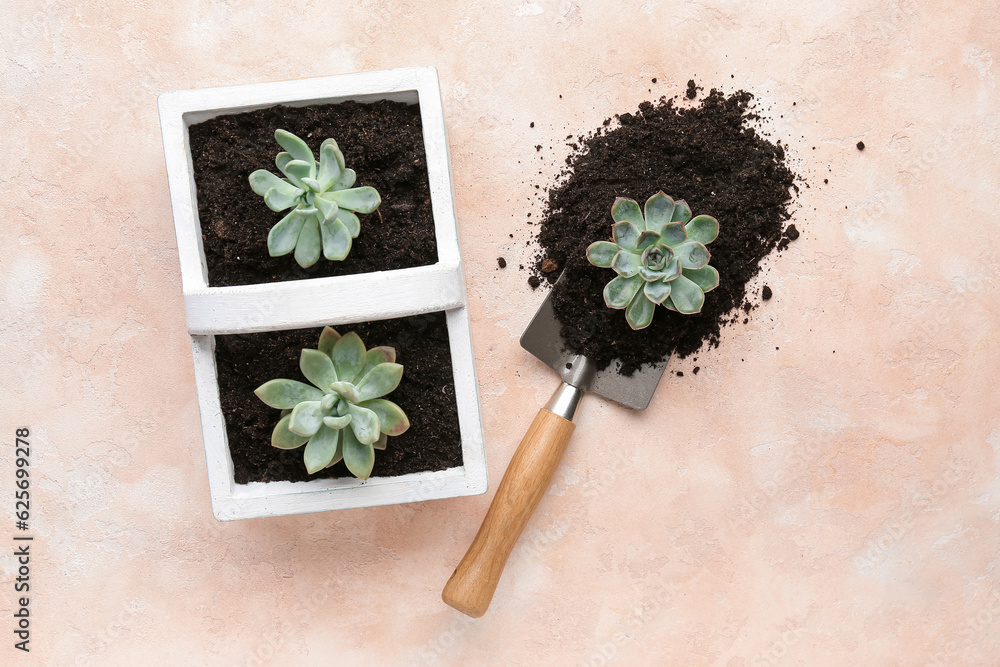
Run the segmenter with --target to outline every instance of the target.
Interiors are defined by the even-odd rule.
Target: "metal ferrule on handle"
[[[569,421],[573,420],[580,402],[585,392],[584,391],[565,382],[563,382],[561,386],[555,391],[545,407],[545,409],[560,417]]]

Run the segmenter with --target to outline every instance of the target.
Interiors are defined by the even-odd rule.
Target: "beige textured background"
[[[485,2],[267,2],[85,3],[8,2],[0,23],[0,295],[0,432],[0,507],[12,525],[13,429],[33,428],[33,652],[27,657],[11,649],[14,561],[7,546],[0,553],[0,663],[62,665],[892,665],[997,664],[1000,649],[999,402],[997,190],[1000,107],[993,56],[1000,31],[997,2],[760,2],[647,0],[633,3],[544,0]],[[159,92],[423,64],[437,66],[443,87],[490,462],[491,491],[485,497],[223,524],[212,519],[156,109]],[[519,350],[516,340],[540,299],[517,270],[538,212],[534,186],[548,183],[565,151],[562,140],[658,94],[675,94],[693,74],[702,85],[750,89],[770,109],[768,125],[809,181],[795,220],[804,236],[766,268],[775,297],[746,324],[729,327],[720,348],[699,355],[700,374],[665,377],[648,411],[638,415],[596,399],[587,400],[565,464],[509,565],[489,615],[473,623],[442,604],[439,591],[470,541],[522,431],[554,385],[553,376]],[[496,271],[498,254],[512,266]]]

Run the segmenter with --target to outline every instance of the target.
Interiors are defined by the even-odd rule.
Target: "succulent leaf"
[[[339,208],[335,202],[323,197],[315,197],[314,201],[314,205],[319,211],[322,216],[323,221],[331,221],[336,219],[339,212]]]
[[[641,277],[643,281],[650,282],[661,282],[665,279],[666,275],[663,270],[653,270],[644,266],[639,268],[639,277]]]
[[[293,134],[282,129],[278,129],[275,133],[275,139],[280,146],[291,155],[294,160],[298,160],[315,165],[315,159],[311,150],[302,139]]]
[[[672,198],[660,191],[647,200],[644,207],[645,217],[645,225],[647,230],[659,233],[665,225],[671,221],[671,217],[674,209],[674,202]]]
[[[286,190],[275,187],[267,191],[264,196],[265,203],[272,211],[279,212],[296,205],[300,197],[305,191],[296,187],[294,196]]]
[[[279,449],[295,449],[307,442],[310,436],[302,436],[289,430],[288,425],[290,421],[290,415],[286,415],[280,419],[272,432],[271,439],[271,445]]]
[[[661,237],[659,233],[651,231],[642,231],[637,239],[636,248],[639,251],[645,251],[661,242]]]
[[[620,250],[616,243],[605,241],[598,241],[591,244],[587,250],[587,257],[592,265],[603,268],[610,268],[615,255]]]
[[[615,222],[629,221],[641,232],[646,230],[645,224],[643,218],[642,213],[637,202],[628,198],[619,197],[615,201],[612,207],[612,217]]]
[[[311,215],[306,218],[301,230],[295,247],[294,256],[298,264],[304,268],[308,268],[317,262],[321,254],[322,246],[319,222],[316,217]]]
[[[342,430],[343,450],[343,460],[349,471],[358,478],[365,480],[370,476],[374,463],[374,448],[371,443],[366,445],[358,441],[352,429],[347,428]]]
[[[355,385],[349,382],[339,381],[330,385],[331,390],[335,392],[350,403],[356,403],[360,401],[360,399]]]
[[[704,302],[704,293],[698,285],[682,275],[672,281],[672,290],[669,298],[677,311],[683,314],[692,314],[700,312]]]
[[[631,328],[637,330],[647,327],[652,321],[656,303],[652,303],[645,295],[644,290],[637,293],[626,309],[626,319]]]
[[[713,267],[708,265],[700,269],[685,269],[682,274],[701,288],[703,292],[708,292],[718,286],[719,282],[719,272]]]
[[[269,231],[267,242],[269,255],[273,257],[280,256],[290,253],[294,249],[306,217],[301,215],[298,210],[293,210],[274,226]]]
[[[394,348],[386,346],[379,346],[366,352],[364,365],[358,374],[357,378],[363,378],[372,368],[381,363],[393,363],[396,359],[396,352]]]
[[[282,151],[277,154],[275,161],[277,167],[283,174],[286,165],[294,159],[291,155],[287,152]]]
[[[290,409],[304,401],[317,401],[323,398],[323,392],[316,388],[298,381],[286,379],[275,379],[264,383],[253,392],[266,404],[271,407],[281,409]]]
[[[677,222],[686,223],[691,219],[692,213],[688,204],[683,200],[677,200],[675,205],[671,220]]]
[[[664,225],[662,230],[661,237],[665,245],[672,247],[679,245],[687,240],[687,232],[683,224],[676,222],[671,222]]]
[[[304,401],[295,406],[289,416],[288,429],[294,433],[303,436],[311,436],[315,434],[323,423],[324,412],[321,405],[321,401]]]
[[[674,248],[681,265],[685,269],[699,269],[707,265],[710,258],[710,253],[704,245],[696,241],[690,241],[690,240]]]
[[[719,223],[714,217],[706,215],[698,215],[685,225],[689,239],[708,245],[718,237],[719,229]]]
[[[372,399],[361,403],[359,405],[370,410],[377,415],[379,426],[382,433],[386,435],[397,436],[409,429],[410,423],[407,417],[401,408],[396,404],[385,399]]]
[[[348,230],[352,238],[357,238],[360,231],[360,222],[357,216],[354,212],[341,209],[338,212],[337,219],[341,221]]]
[[[315,169],[315,165],[301,160],[295,159],[288,163],[283,171],[293,185],[303,189],[309,189],[307,184],[302,180],[311,178]]]
[[[365,214],[373,212],[381,203],[381,199],[379,193],[373,188],[369,186],[363,186],[363,187],[333,191],[325,193],[325,197],[334,201],[340,207],[352,211]]]
[[[642,265],[640,256],[631,250],[623,249],[617,253],[612,261],[612,267],[619,276],[626,278],[630,278],[637,275]]]
[[[333,458],[327,466],[327,468],[331,467],[342,461],[343,457],[343,444],[344,440],[343,433],[339,435],[337,447]]]
[[[374,450],[385,450],[387,445],[387,434],[382,433],[377,441],[373,445]]]
[[[341,171],[345,170],[345,161],[344,156],[337,143],[333,138],[327,138],[322,143],[320,149],[322,156],[323,149],[331,150]]]
[[[264,196],[272,189],[276,189],[281,193],[285,194],[293,199],[301,194],[301,190],[295,186],[264,169],[259,169],[251,173],[248,180],[253,191],[260,196]]]
[[[672,283],[662,281],[646,282],[643,289],[645,295],[648,300],[655,304],[661,304],[670,295],[672,288]]]
[[[356,382],[359,371],[364,367],[366,356],[366,349],[359,335],[355,332],[351,332],[341,337],[333,347],[332,359],[337,371],[339,379],[346,382]]]
[[[616,244],[622,249],[636,251],[637,245],[641,231],[633,222],[627,220],[618,222],[613,227],[613,238]]]
[[[644,282],[641,277],[637,276],[630,278],[623,278],[619,276],[611,280],[604,288],[603,293],[606,305],[611,308],[618,309],[623,309],[627,307],[637,293],[642,287]]]
[[[341,432],[323,425],[308,441],[303,454],[303,459],[309,474],[313,474],[329,466],[338,452],[341,436]]]
[[[353,404],[349,406],[349,415],[352,419],[350,423],[350,427],[353,431],[359,442],[363,444],[372,444],[378,439],[380,432],[380,423],[377,414],[373,411],[359,405]]]
[[[322,388],[330,387],[333,383],[339,380],[331,358],[319,350],[313,349],[302,349],[300,356],[300,370],[307,379],[317,387]],[[330,405],[324,409],[329,410]]]
[[[337,331],[331,327],[327,326],[322,330],[318,346],[319,350],[332,357],[332,351],[335,344],[341,337]]]
[[[326,190],[340,179],[344,171],[343,156],[334,140],[330,137],[322,143],[320,149],[320,165],[317,174],[317,179],[322,190]]]
[[[356,173],[353,169],[345,168],[341,176],[333,186],[331,186],[330,190],[345,190],[353,187],[356,181]]]
[[[678,258],[674,257],[667,265],[663,271],[664,275],[663,280],[668,281],[674,280],[677,276],[681,275],[683,268]]]
[[[300,179],[310,192],[315,193],[321,191],[320,183],[314,178],[308,177],[304,177]]]
[[[396,389],[402,377],[403,367],[396,363],[380,363],[373,368],[357,383],[357,391],[359,399],[356,403],[382,397]]]
[[[327,416],[323,418],[324,425],[332,429],[337,430],[344,428],[351,423],[352,419],[351,413],[340,416]]]
[[[338,261],[345,259],[352,248],[352,236],[340,219],[328,219],[320,222],[323,254],[326,259]],[[321,199],[317,197],[317,203]]]

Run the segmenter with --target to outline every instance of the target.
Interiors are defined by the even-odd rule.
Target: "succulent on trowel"
[[[302,349],[299,368],[312,385],[284,378],[268,381],[254,391],[265,404],[284,411],[272,433],[271,445],[281,449],[295,449],[305,444],[304,462],[310,475],[343,460],[351,473],[361,479],[369,478],[374,462],[374,449],[385,449],[388,436],[400,435],[409,428],[409,420],[399,405],[381,398],[398,387],[404,367],[395,362],[395,348],[377,347],[367,350],[356,332],[342,336],[330,327],[324,327],[317,349]]]
[[[320,159],[318,165],[310,148],[299,137],[279,128],[275,133],[275,139],[284,151],[277,154],[276,165],[286,178],[281,178],[264,169],[255,170],[248,178],[253,191],[263,197],[268,207],[277,212],[294,209],[272,227],[268,235],[267,245],[270,256],[281,256],[294,251],[294,258],[304,269],[318,262],[321,252],[328,260],[339,261],[346,258],[360,230],[360,223],[356,213],[371,214],[381,203],[379,192],[368,186],[353,188],[357,173],[345,167],[344,157],[335,140],[329,137],[320,145]]]
[[[649,198],[645,204],[644,214],[635,200],[618,197],[612,207],[614,242],[598,241],[588,246],[587,257],[591,264],[605,268],[613,268],[618,275],[605,286],[603,294],[607,307],[626,310],[626,320],[633,329],[641,329],[650,325],[657,303],[684,314],[699,313],[704,302],[704,293],[714,289],[719,283],[719,272],[708,264],[710,255],[706,245],[718,237],[719,225],[716,219],[707,215],[692,216],[691,209],[683,200],[675,201],[661,191]]]

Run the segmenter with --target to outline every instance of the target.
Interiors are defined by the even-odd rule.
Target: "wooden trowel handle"
[[[514,546],[547,489],[562,458],[575,427],[571,420],[557,414],[544,407],[538,413],[516,451],[499,486],[484,520],[471,546],[446,585],[442,595],[444,602],[474,619],[480,617],[487,611],[507,560]]]

